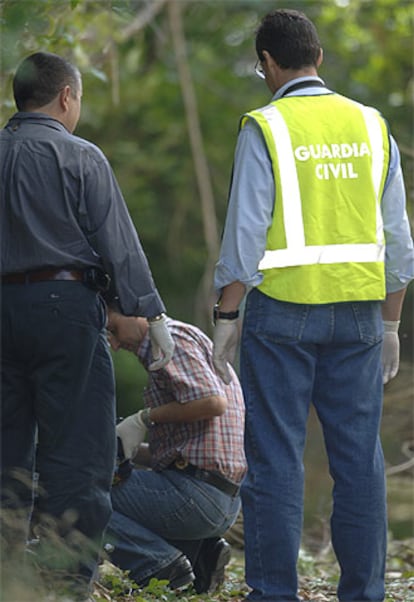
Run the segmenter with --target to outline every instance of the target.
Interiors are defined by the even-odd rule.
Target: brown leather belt
[[[215,487],[225,493],[233,497],[237,496],[239,494],[240,488],[237,484],[229,480],[219,473],[206,470],[180,460],[177,460],[167,467],[178,472],[183,472],[191,476],[207,483]]]
[[[33,271],[17,273],[14,273],[2,275],[2,284],[21,284],[34,283],[46,281],[55,281],[59,280],[84,282],[84,275],[83,271],[69,269],[51,268],[49,269],[45,269]]]

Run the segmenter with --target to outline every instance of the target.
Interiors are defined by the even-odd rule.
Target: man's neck
[[[291,81],[303,77],[318,77],[318,73],[316,68],[311,66],[297,70],[289,69],[284,70],[280,68],[279,75],[278,84],[278,89],[285,85]]]

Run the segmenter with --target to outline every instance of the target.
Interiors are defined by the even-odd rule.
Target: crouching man
[[[107,531],[105,547],[112,563],[130,572],[130,577],[143,588],[152,578],[167,579],[172,590],[193,584],[197,593],[213,592],[224,580],[224,570],[230,559],[230,546],[222,536],[235,521],[240,509],[239,487],[247,469],[243,444],[244,420],[244,404],[240,384],[233,370],[230,385],[225,385],[216,374],[212,361],[212,343],[202,331],[194,326],[168,318],[168,326],[176,345],[172,360],[161,370],[148,373],[149,380],[143,394],[144,408],[118,424],[117,431],[126,458],[132,458],[137,465],[125,479],[121,477],[112,489],[113,512]],[[152,358],[147,320],[134,317],[126,317],[111,310],[108,323],[109,341],[114,350],[123,348],[135,353],[146,370]]]

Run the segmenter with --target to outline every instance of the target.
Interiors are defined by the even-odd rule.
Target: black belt
[[[209,484],[215,487],[225,493],[233,497],[237,496],[239,494],[240,488],[237,484],[229,480],[220,474],[216,472],[209,471],[188,463],[185,463],[181,460],[177,460],[167,468],[180,472],[182,472]]]
[[[55,268],[51,268],[49,269],[44,269],[32,271],[16,273],[13,273],[2,275],[2,284],[23,284],[47,281],[55,281],[60,280],[84,282],[84,272],[79,270]]]
[[[36,283],[48,281],[72,281],[81,282],[95,291],[104,292],[108,291],[110,284],[110,277],[99,268],[89,267],[82,270],[77,269],[73,269],[69,267],[63,267],[59,268],[46,268],[24,272],[12,273],[2,275],[2,284],[21,284]]]

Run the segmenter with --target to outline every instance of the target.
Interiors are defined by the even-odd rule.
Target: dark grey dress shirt
[[[147,259],[112,170],[102,151],[91,143],[68,132],[61,123],[45,114],[20,112],[15,114],[0,134],[1,273],[6,274],[50,267],[70,267],[80,269],[93,266],[103,268],[111,277],[112,285],[122,311],[128,315],[152,316],[164,312],[165,308],[154,283]]]

